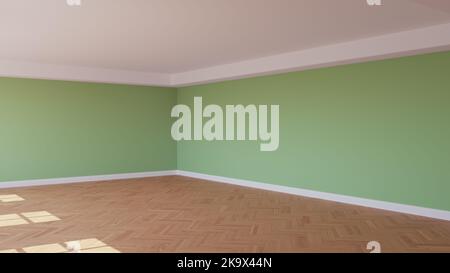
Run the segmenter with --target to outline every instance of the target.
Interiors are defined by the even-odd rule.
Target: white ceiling
[[[365,0],[82,0],[82,7],[69,7],[64,0],[0,0],[0,60],[83,67],[158,73],[178,73],[284,53],[307,49],[440,24],[450,23],[450,0],[382,0],[383,6],[368,6]]]

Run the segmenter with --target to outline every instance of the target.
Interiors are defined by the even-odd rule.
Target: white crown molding
[[[271,184],[247,180],[211,175],[200,173],[177,170],[177,175],[200,179],[214,182],[218,182],[265,190],[289,194],[306,197],[314,198],[331,201],[348,204],[385,210],[408,214],[450,221],[450,211],[434,209],[416,206],[369,199],[337,194],[329,193],[298,188]]]
[[[176,170],[169,170],[167,171],[157,171],[149,172],[129,173],[118,174],[102,175],[90,176],[70,177],[62,178],[40,179],[28,180],[5,182],[0,182],[0,189],[38,186],[51,185],[68,184],[77,183],[94,182],[103,181],[118,180],[140,178],[166,176],[176,175]]]
[[[53,80],[75,81],[120,84],[125,84],[166,87],[170,86],[170,75],[168,74],[134,71],[84,67],[33,63],[29,62],[7,61],[0,61],[0,77],[10,77],[25,78]]]
[[[389,34],[326,46],[244,61],[173,74],[96,68],[9,61],[0,61],[0,77],[10,77],[91,82],[97,82],[119,84],[129,84],[150,86],[179,87],[236,79],[294,71],[374,60],[432,52],[450,50],[450,23]]]
[[[329,66],[395,57],[405,56],[414,54],[431,52],[443,50],[450,50],[450,23],[440,25],[395,33],[327,46],[320,47],[262,58],[224,65],[216,66],[172,75],[172,86],[183,86],[258,76],[285,72],[296,71]]]

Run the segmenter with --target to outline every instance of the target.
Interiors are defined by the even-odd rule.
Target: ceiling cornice
[[[342,43],[272,56],[235,63],[186,72],[172,75],[172,86],[185,86],[225,80],[244,78],[285,72],[305,70],[314,68],[323,67],[381,59],[436,51],[450,49],[450,24],[444,24],[435,26],[390,34]]]
[[[4,61],[0,61],[0,77],[6,77],[29,78],[38,79],[61,80],[72,81],[91,82],[141,85],[153,86],[170,86],[171,75],[167,74],[135,71],[98,68],[60,65],[34,63],[28,62]]]
[[[170,74],[123,70],[44,64],[26,62],[0,61],[0,77],[12,77],[75,81],[141,85],[152,86],[179,87],[236,79],[323,67],[396,57],[446,50],[450,50],[450,24],[442,24],[433,26],[347,42],[261,58],[189,71],[181,73]]]

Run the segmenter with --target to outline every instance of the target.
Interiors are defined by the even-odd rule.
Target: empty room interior
[[[330,253],[450,252],[450,0],[178,0],[0,0],[0,253],[199,253]]]

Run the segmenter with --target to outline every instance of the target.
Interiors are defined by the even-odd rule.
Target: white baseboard
[[[450,221],[450,211],[441,210],[422,207],[375,200],[330,193],[303,189],[299,188],[270,184],[253,181],[217,176],[180,170],[176,172],[178,175],[218,182],[260,189],[302,196],[320,199],[361,206],[385,210],[409,214],[444,220]]]
[[[63,178],[41,179],[6,182],[0,182],[0,189],[37,186],[77,183],[117,180],[150,177],[178,175],[206,180],[214,182],[226,183],[235,185],[272,191],[320,199],[349,204],[379,209],[409,214],[444,220],[450,221],[450,211],[441,210],[422,207],[375,200],[338,194],[329,193],[298,188],[271,184],[247,180],[211,175],[200,173],[178,170],[170,170],[166,171],[161,171],[130,173],[104,175],[73,177]]]
[[[66,184],[75,183],[92,182],[113,180],[117,180],[139,178],[151,177],[176,175],[177,171],[173,170],[166,171],[159,171],[147,172],[129,173],[117,174],[101,175],[89,176],[71,177],[63,178],[41,179],[27,180],[7,182],[0,182],[0,189],[10,188],[25,187],[38,186],[49,185]]]

